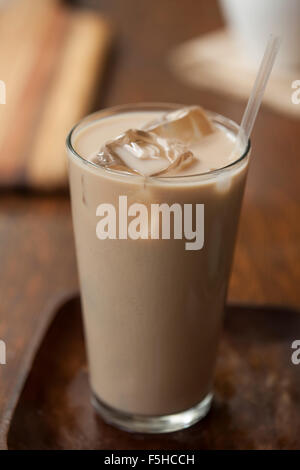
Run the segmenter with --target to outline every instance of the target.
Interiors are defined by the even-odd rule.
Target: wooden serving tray
[[[212,410],[204,420],[187,430],[165,435],[152,435],[130,434],[116,429],[102,421],[90,404],[90,394],[82,329],[80,303],[78,298],[74,298],[63,305],[57,314],[37,354],[11,422],[7,438],[8,449],[207,449],[300,449],[300,367],[291,363],[291,343],[300,333],[300,313],[291,310],[262,307],[228,306],[217,368],[215,390],[215,399]]]

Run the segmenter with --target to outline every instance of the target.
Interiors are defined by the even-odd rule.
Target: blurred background
[[[240,122],[269,33],[274,32],[283,35],[282,52],[266,93],[265,99],[252,135],[252,156],[229,292],[229,301],[236,303],[280,305],[300,308],[300,193],[299,189],[300,155],[299,125],[300,105],[292,101],[292,92],[297,93],[295,81],[300,80],[300,0],[294,0],[151,0],[82,0],[63,2],[52,0],[2,0],[0,7],[0,78],[6,86],[6,104],[0,104],[0,336],[8,345],[8,360],[13,367],[0,369],[0,422],[2,405],[14,388],[14,380],[24,361],[23,354],[47,326],[44,320],[57,303],[78,289],[64,150],[64,143],[67,132],[82,116],[94,110],[119,104],[150,101],[198,104]]]

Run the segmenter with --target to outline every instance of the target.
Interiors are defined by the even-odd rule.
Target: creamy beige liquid
[[[75,146],[78,153],[91,160],[95,160],[95,155],[100,149],[101,145],[121,134],[129,128],[141,128],[148,122],[160,117],[164,114],[151,112],[145,113],[126,113],[106,119],[106,126],[102,126],[97,123],[92,124],[84,131],[80,135],[76,140]],[[195,175],[224,167],[234,160],[233,153],[235,142],[235,138],[233,134],[217,127],[212,134],[206,136],[199,141],[189,147],[196,157],[194,164],[176,173],[181,176]]]
[[[114,173],[87,163],[70,154],[69,167],[73,217],[92,389],[101,402],[121,411],[144,415],[165,415],[183,411],[199,403],[211,390],[223,310],[247,168],[247,158],[219,174],[181,179],[145,179],[141,177]],[[149,207],[151,203],[205,204],[205,246],[199,251],[185,251],[185,240],[121,239],[98,240],[96,236],[96,208],[101,203],[111,203],[117,208],[119,195],[126,195],[130,204],[137,202]],[[106,141],[114,138],[129,128],[140,128],[147,122],[160,116],[160,112],[136,111],[98,120],[76,133],[72,140],[75,150],[86,159],[92,159]],[[229,165],[234,142],[234,136],[220,127],[216,132],[204,138],[197,152],[197,162],[193,169],[193,175]]]

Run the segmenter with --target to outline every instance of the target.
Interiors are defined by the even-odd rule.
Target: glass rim
[[[143,103],[122,104],[100,110],[89,114],[77,122],[71,129],[67,136],[66,142],[66,146],[71,155],[85,164],[107,175],[119,177],[123,179],[128,178],[132,181],[132,179],[142,179],[143,175],[127,173],[115,170],[104,168],[89,160],[77,152],[74,147],[72,141],[75,132],[82,126],[107,118],[116,114],[139,110],[142,111],[163,111],[174,110],[191,105],[185,105],[172,103],[156,102],[152,103],[142,102]],[[177,180],[181,181],[186,180],[193,181],[197,178],[206,177],[212,177],[236,166],[246,158],[250,152],[251,148],[251,140],[249,138],[242,153],[237,159],[225,166],[212,170],[191,175],[151,176],[147,177],[148,181],[163,183],[175,182]],[[230,125],[238,133],[240,126],[234,121],[220,114],[207,110],[205,110],[210,117],[215,120],[219,120],[225,127]]]

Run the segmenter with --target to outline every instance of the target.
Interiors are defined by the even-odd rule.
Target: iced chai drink
[[[248,163],[249,143],[241,142],[240,151],[236,150],[237,125],[224,117],[205,112],[199,107],[180,107],[173,105],[139,105],[131,107],[118,107],[91,115],[75,126],[68,138],[69,170],[73,218],[93,401],[100,414],[109,422],[127,430],[146,432],[166,432],[181,429],[195,423],[208,412],[212,398],[213,375],[222,321],[223,311]]]

